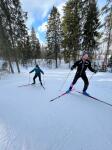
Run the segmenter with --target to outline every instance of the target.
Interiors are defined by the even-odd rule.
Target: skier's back
[[[35,74],[33,78],[33,83],[31,84],[35,84],[36,83],[35,79],[38,77],[41,85],[43,85],[41,79],[41,73],[44,74],[44,72],[40,69],[39,65],[35,65],[37,66],[31,71],[29,73],[35,72]]]

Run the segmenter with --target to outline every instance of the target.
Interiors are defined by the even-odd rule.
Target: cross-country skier
[[[84,82],[83,94],[85,95],[89,95],[86,91],[88,87],[89,83],[86,73],[87,68],[91,71],[95,73],[98,72],[96,70],[91,67],[91,62],[89,61],[89,57],[87,52],[84,52],[82,57],[81,60],[75,62],[73,66],[71,67],[71,71],[72,70],[77,67],[77,70],[75,76],[71,85],[70,86],[69,90],[66,92],[70,92],[72,89],[74,85],[80,77],[81,79],[82,77],[82,79]]]
[[[41,79],[41,73],[44,74],[44,72],[40,69],[39,65],[35,65],[37,66],[31,71],[29,73],[35,72],[35,74],[33,78],[33,83],[31,84],[35,84],[36,83],[35,79],[38,77],[41,85],[43,86]]]

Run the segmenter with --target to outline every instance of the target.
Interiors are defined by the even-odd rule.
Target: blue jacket
[[[36,67],[31,71],[29,73],[35,72],[35,74],[40,74],[40,73],[44,74],[44,72],[38,67]]]

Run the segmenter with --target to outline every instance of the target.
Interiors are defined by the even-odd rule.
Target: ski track
[[[45,70],[45,75],[42,79],[45,85],[45,90],[40,86],[38,86],[38,80],[36,86],[17,87],[23,84],[28,84],[28,73],[24,71],[24,72],[19,75],[18,74],[12,75],[8,75],[0,80],[0,89],[1,93],[0,100],[0,150],[69,150],[112,150],[112,107],[107,106],[99,102],[93,100],[78,93],[72,95],[68,94],[50,103],[49,100],[57,96],[68,88],[74,76],[75,71],[71,73],[61,92],[59,91],[70,70],[53,70]],[[93,78],[90,83],[88,91],[90,94],[100,99],[112,104],[112,96],[111,92],[112,86],[112,78],[110,73],[97,73]],[[75,87],[77,89],[81,91],[83,87],[83,83],[80,79]],[[87,72],[89,79],[93,73]],[[32,79],[33,74],[29,75]]]

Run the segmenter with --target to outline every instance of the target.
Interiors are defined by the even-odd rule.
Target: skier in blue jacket
[[[41,85],[43,86],[41,79],[41,73],[44,74],[44,72],[40,69],[39,65],[35,65],[37,66],[31,71],[29,73],[35,72],[35,74],[33,78],[33,83],[31,84],[35,84],[36,83],[35,79],[38,77]]]

